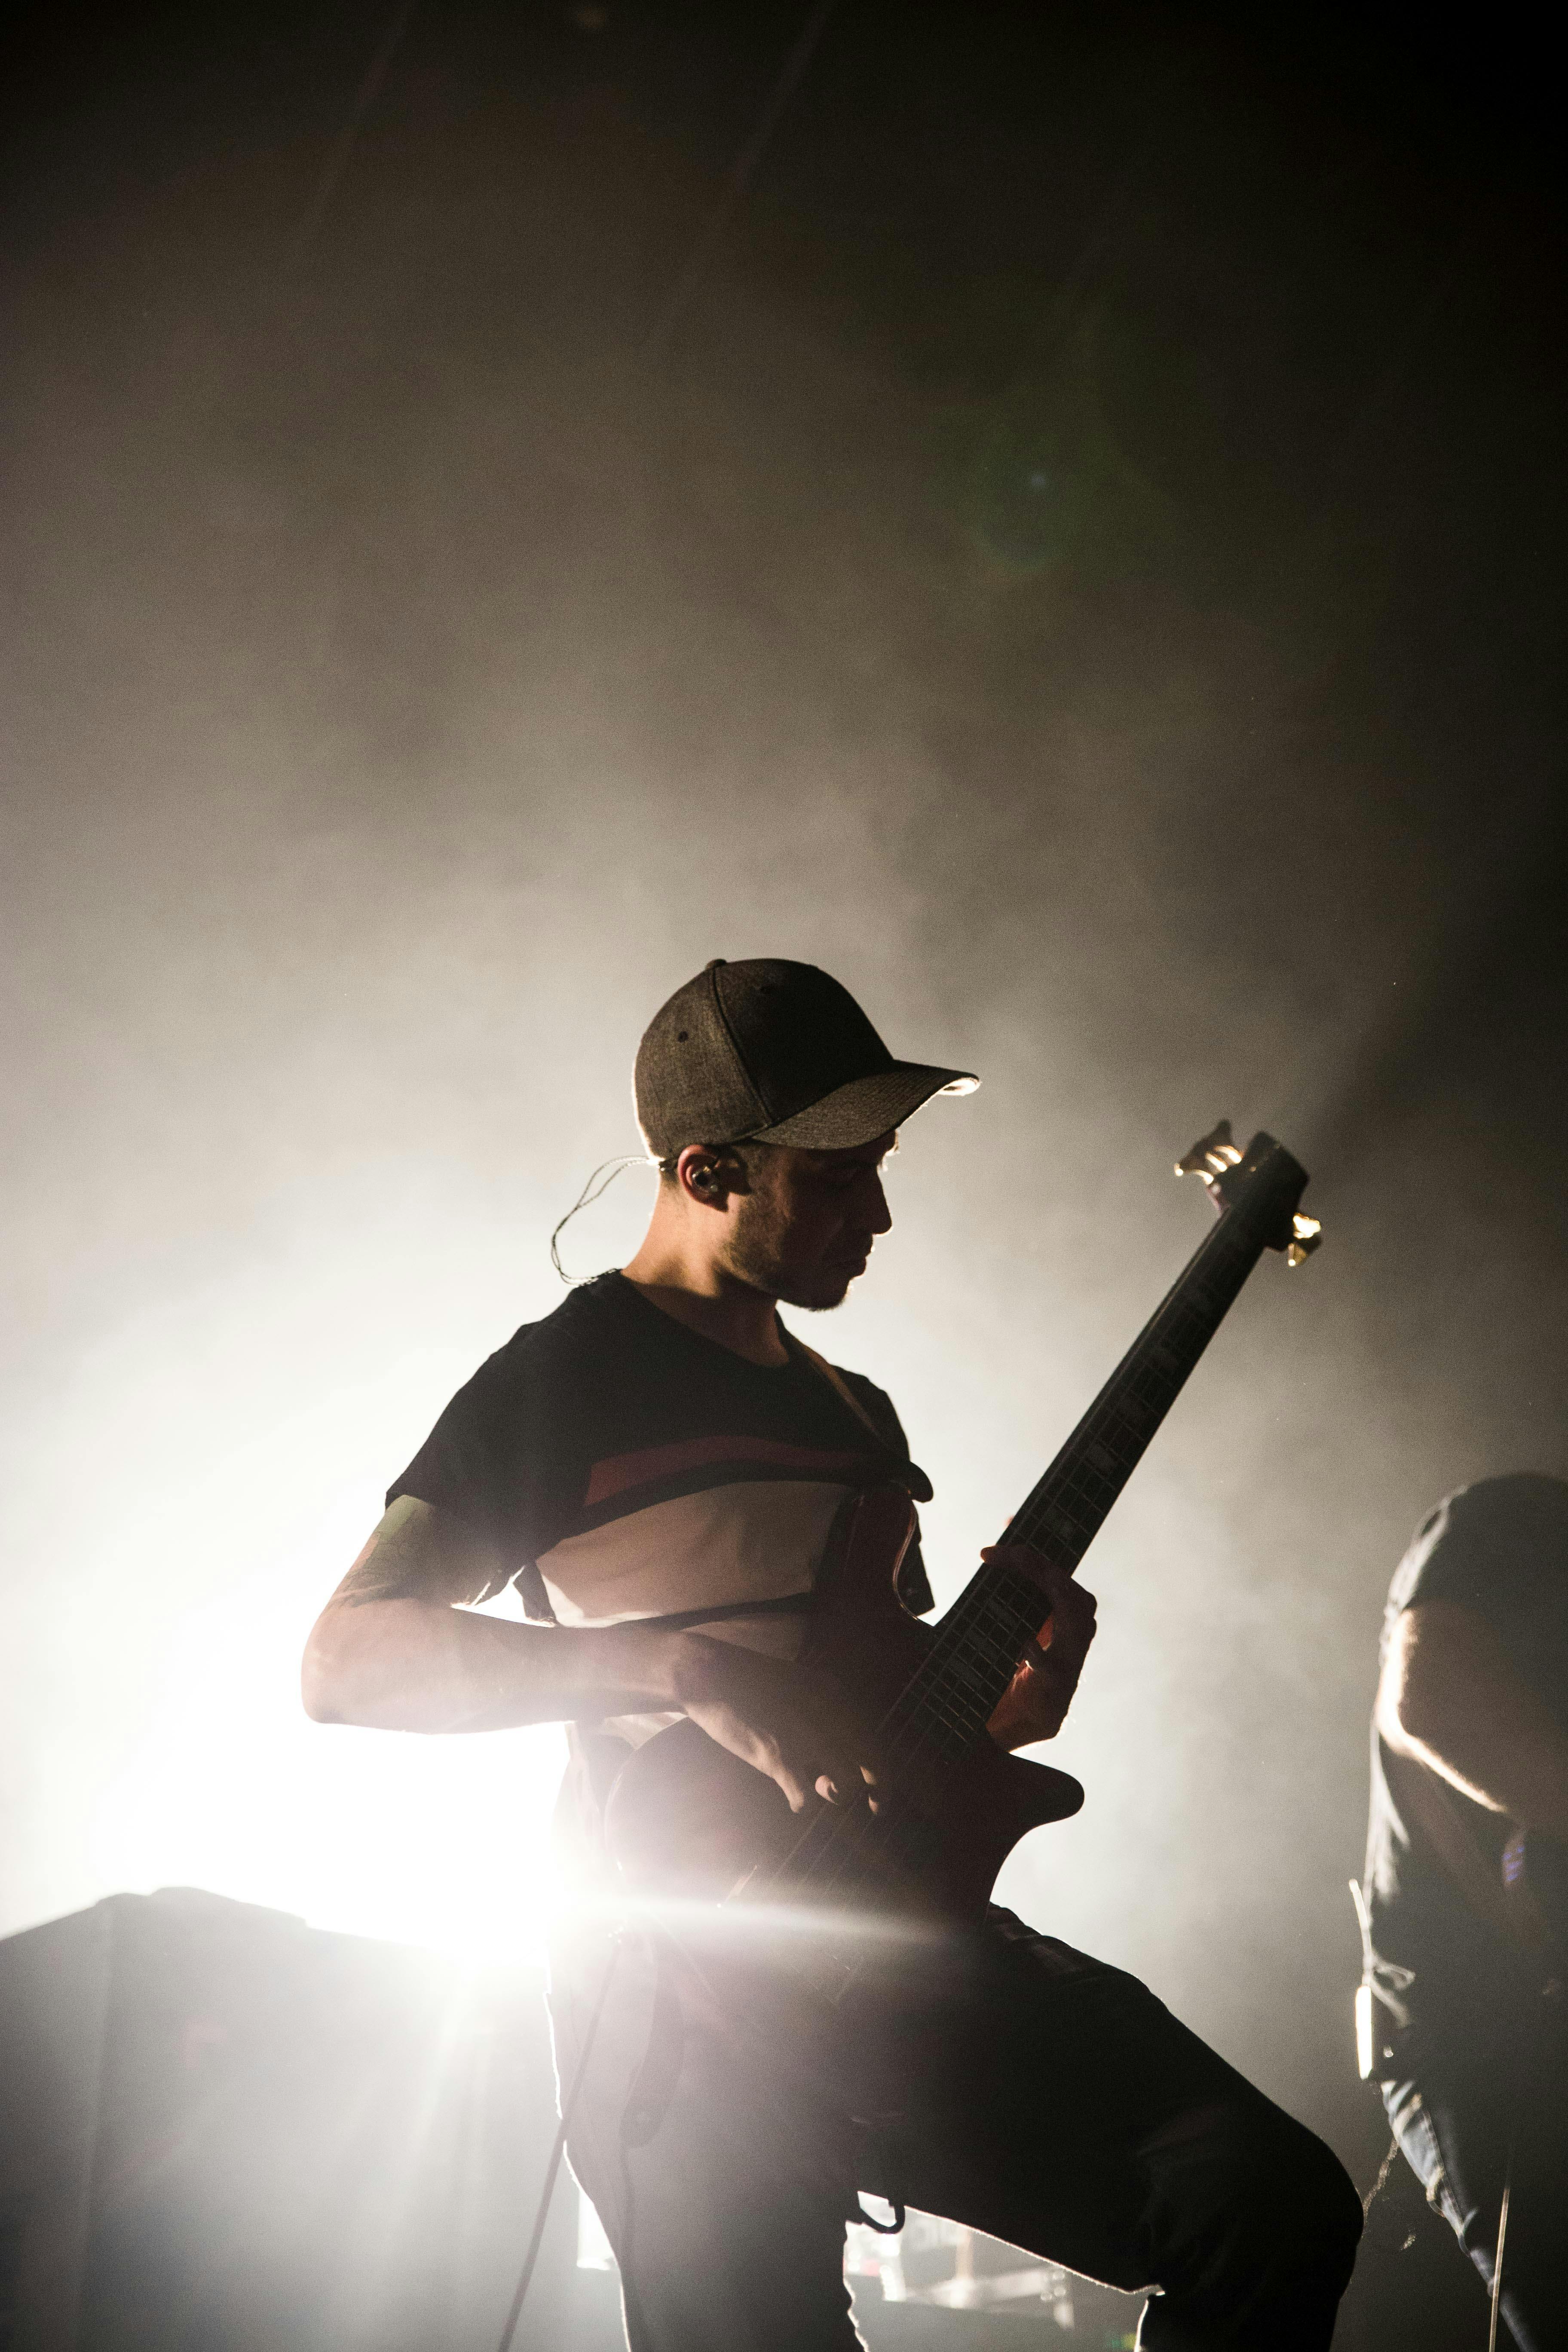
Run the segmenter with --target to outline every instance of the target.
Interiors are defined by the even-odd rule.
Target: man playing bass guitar
[[[305,1660],[305,1703],[317,1719],[435,1733],[564,1720],[573,1729],[559,1822],[566,1874],[580,1896],[552,1954],[552,2006],[563,2085],[580,2080],[568,2149],[617,2254],[632,2352],[848,2352],[858,2343],[842,2277],[843,2231],[861,2189],[962,2221],[1113,2285],[1150,2292],[1140,2342],[1158,2347],[1327,2347],[1360,2228],[1360,2203],[1333,2156],[1182,2026],[1142,1984],[1004,1914],[912,1947],[905,1969],[868,1979],[818,2033],[739,2013],[654,1904],[614,1929],[619,1882],[605,1843],[605,1805],[635,1751],[682,1719],[777,1789],[801,1821],[842,1822],[899,1805],[900,1769],[847,1688],[803,1650],[837,1529],[861,1494],[931,1495],[887,1396],[806,1350],[776,1310],[837,1307],[890,1223],[879,1170],[899,1128],[935,1093],[968,1091],[969,1074],[895,1060],[847,992],[813,966],[770,960],[709,965],[655,1015],[636,1060],[636,1108],[661,1181],[647,1237],[627,1267],[575,1288],[553,1315],[520,1331],[458,1393],[389,1495],[386,1514],[315,1627]],[[1058,1732],[1094,1634],[1094,1601],[1061,1567],[1015,1543],[991,1561],[1037,1591],[1041,1630],[991,1720],[991,1740],[1016,1749]],[[916,1543],[897,1566],[899,1600],[915,1614],[932,1605]],[[468,1609],[512,1581],[534,1623],[518,1625]]]

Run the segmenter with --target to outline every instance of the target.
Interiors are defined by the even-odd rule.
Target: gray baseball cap
[[[637,1117],[649,1148],[661,1160],[692,1143],[716,1144],[749,1139],[813,1150],[852,1149],[896,1128],[934,1095],[970,1093],[980,1082],[973,1073],[895,1059],[847,990],[817,967],[782,959],[715,960],[672,995],[652,1020],[639,1045],[633,1078]]]

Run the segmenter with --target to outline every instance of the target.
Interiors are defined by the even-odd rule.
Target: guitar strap
[[[886,1450],[888,1443],[863,1405],[853,1393],[840,1373],[825,1358],[795,1338],[795,1346],[871,1434],[881,1449]]]

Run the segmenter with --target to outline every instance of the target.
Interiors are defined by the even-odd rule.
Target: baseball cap
[[[855,1000],[840,983],[816,966],[782,959],[714,960],[668,1000],[647,1028],[638,1048],[633,1077],[637,1116],[650,1150],[661,1160],[689,1144],[756,1140],[813,1150],[845,1149],[865,1144],[899,1125],[935,1094],[972,1092],[980,1082],[973,1073],[895,1059]]]

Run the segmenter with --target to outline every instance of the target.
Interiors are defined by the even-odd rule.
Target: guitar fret
[[[971,1704],[960,1704],[947,1689],[939,1685],[932,1695],[934,1715],[945,1726],[967,1735],[980,1718]]]
[[[973,1647],[979,1657],[994,1673],[999,1670],[1011,1672],[1016,1663],[1011,1654],[1011,1645],[981,1638],[975,1641]]]
[[[921,1711],[919,1717],[911,1718],[907,1727],[917,1728],[927,1718],[943,1717],[952,1719],[950,1711],[955,1702],[949,1687],[941,1681],[931,1681],[924,1685]],[[973,1694],[964,1694],[965,1699],[973,1706]]]

